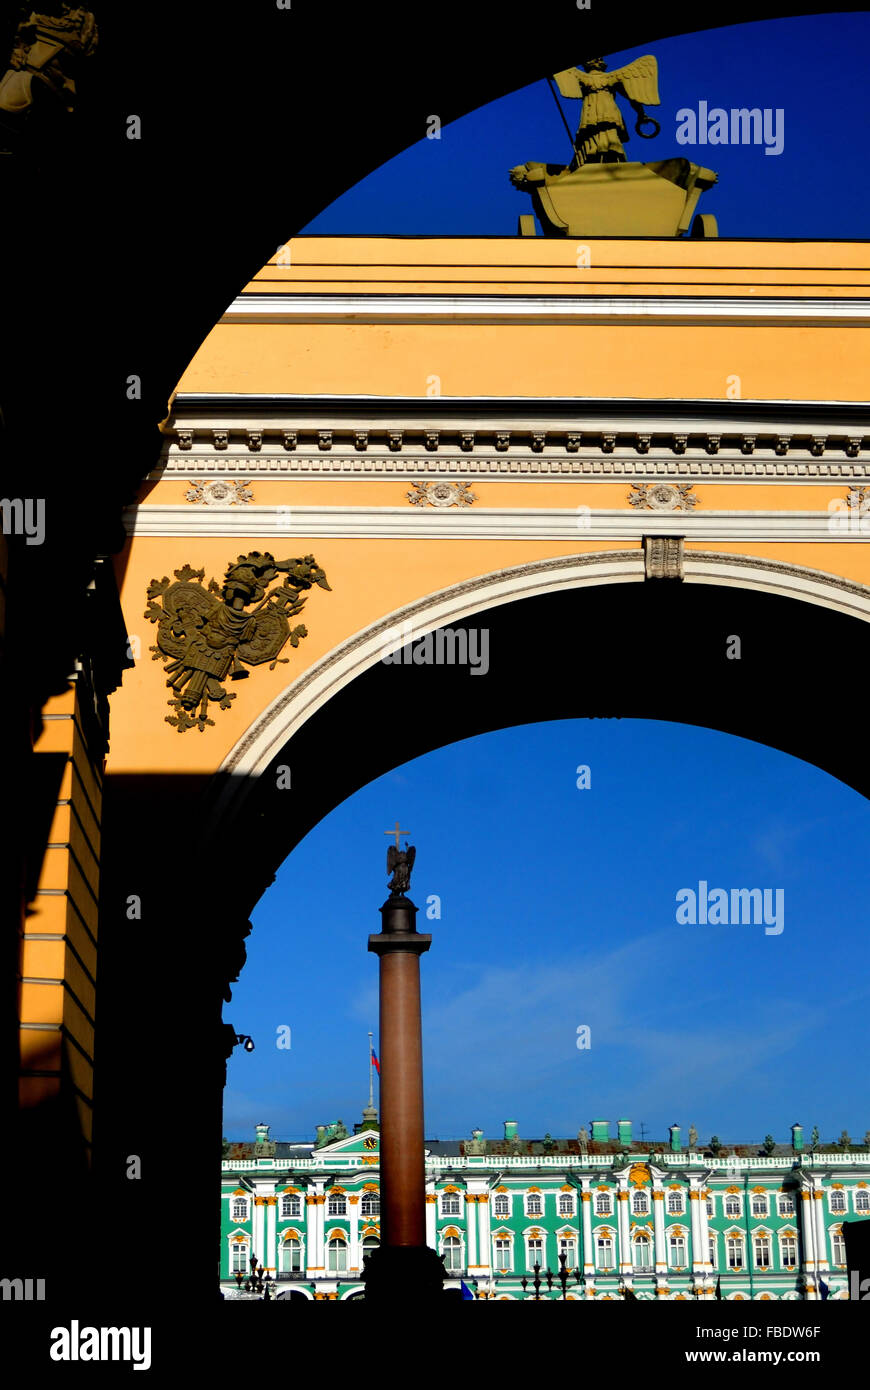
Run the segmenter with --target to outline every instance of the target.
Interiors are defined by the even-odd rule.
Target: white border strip
[[[680,511],[532,508],[417,508],[409,504],[404,507],[237,505],[141,505],[124,511],[126,534],[141,537],[241,537],[284,539],[403,539],[426,540],[459,539],[629,540],[638,542],[646,535],[684,536],[693,541],[864,542],[870,541],[870,515],[852,518],[823,511]],[[841,523],[842,529],[832,529],[833,522]]]
[[[486,296],[349,294],[345,295],[255,294],[238,295],[221,317],[220,323],[272,323],[445,321],[450,322],[486,321],[498,324],[521,322],[545,323],[600,320],[639,321],[651,319],[685,321],[820,322],[870,322],[870,298],[814,298],[759,296],[664,296],[524,295]]]

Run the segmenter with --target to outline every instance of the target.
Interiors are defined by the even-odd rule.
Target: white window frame
[[[557,1213],[560,1218],[572,1218],[575,1214],[575,1204],[573,1194],[561,1192],[558,1194],[557,1209]]]
[[[845,1190],[841,1188],[835,1189],[829,1189],[829,1211],[833,1214],[840,1216],[844,1215],[848,1209]],[[835,1199],[843,1205],[834,1206]]]
[[[596,1270],[603,1272],[616,1269],[616,1259],[615,1242],[612,1235],[605,1236],[599,1235],[595,1235],[595,1244]],[[605,1244],[609,1247],[610,1261],[608,1264],[601,1264],[601,1244]]]
[[[726,1235],[725,1242],[726,1268],[729,1270],[746,1270],[746,1259],[745,1242],[742,1236],[734,1236]],[[740,1252],[741,1264],[732,1264],[730,1258],[731,1250],[735,1248]]]
[[[689,1265],[688,1240],[686,1234],[676,1235],[669,1231],[668,1236],[668,1267],[673,1270],[687,1270]],[[675,1244],[682,1249],[682,1257],[676,1263],[674,1248]]]
[[[230,1236],[228,1242],[229,1250],[228,1261],[229,1277],[234,1278],[236,1273],[240,1272],[246,1275],[250,1273],[250,1261],[252,1242],[250,1238],[246,1236],[244,1240],[240,1241],[236,1238],[239,1233],[237,1232]],[[244,1269],[237,1271],[234,1267],[234,1254],[238,1251],[244,1252]]]
[[[544,1215],[544,1194],[541,1192],[534,1192],[525,1194],[525,1216],[542,1219]],[[537,1203],[537,1209],[533,1209],[532,1203]]]
[[[440,1212],[442,1217],[459,1218],[462,1213],[462,1192],[442,1192],[439,1194],[440,1198]],[[447,1203],[451,1204],[455,1202],[456,1206],[454,1211],[451,1206],[449,1210]]]
[[[339,1218],[347,1216],[347,1197],[344,1193],[327,1196],[327,1218]]]
[[[453,1277],[466,1269],[465,1260],[464,1242],[462,1236],[448,1236],[442,1233],[440,1237],[440,1252],[448,1277]],[[456,1251],[458,1255],[458,1262],[455,1266],[447,1264],[446,1257],[448,1246],[447,1241],[451,1242],[450,1248],[451,1252]],[[452,1242],[458,1242],[454,1246]]]
[[[507,1193],[497,1193],[493,1195],[493,1204],[492,1215],[494,1219],[499,1220],[510,1219],[512,1208],[511,1194]],[[499,1203],[507,1204],[505,1211],[499,1211],[498,1206]]]
[[[493,1247],[492,1252],[493,1262],[492,1267],[494,1271],[498,1271],[505,1270],[510,1273],[513,1272],[513,1242],[510,1236],[499,1235],[492,1238]],[[501,1263],[496,1257],[496,1247],[500,1244],[507,1246],[507,1263]]]
[[[638,1216],[645,1216],[649,1215],[650,1209],[649,1195],[644,1189],[636,1189],[632,1195],[632,1214]]]
[[[752,1248],[754,1267],[757,1269],[764,1267],[771,1269],[773,1262],[773,1247],[770,1233],[767,1231],[754,1231],[752,1234]],[[763,1242],[766,1247],[767,1253],[766,1259],[759,1259],[758,1254],[757,1246],[759,1242]]]
[[[652,1273],[654,1269],[654,1244],[648,1233],[644,1232],[636,1232],[631,1241],[632,1253],[632,1268],[635,1273]],[[645,1247],[647,1263],[642,1265],[638,1263],[637,1256],[638,1247]]]
[[[667,1191],[667,1199],[666,1208],[668,1216],[683,1216],[685,1213],[684,1206],[685,1208],[684,1198],[682,1190],[669,1188]]]
[[[376,1220],[380,1218],[380,1196],[379,1192],[365,1191],[361,1194],[360,1205],[360,1218],[368,1220]],[[366,1210],[366,1205],[371,1206],[373,1203],[375,1207],[375,1211]]]
[[[249,1220],[250,1218],[251,1205],[250,1198],[246,1196],[230,1195],[230,1220],[235,1224],[240,1224]],[[234,1215],[236,1203],[243,1203],[245,1212],[244,1216],[238,1216]]]
[[[715,1218],[715,1198],[713,1194],[708,1193],[705,1198],[707,1216],[708,1220]]]
[[[870,1189],[864,1188],[856,1188],[853,1192],[853,1207],[856,1213],[870,1213]],[[864,1200],[865,1205],[859,1207],[858,1202],[859,1197]]]
[[[343,1234],[341,1237],[331,1236],[327,1239],[325,1252],[326,1260],[326,1272],[327,1276],[335,1274],[347,1274],[349,1270],[349,1239]],[[333,1250],[334,1245],[336,1255],[342,1249],[344,1253],[344,1265],[337,1264],[334,1266],[330,1264],[330,1256]]]
[[[613,1216],[612,1203],[612,1194],[608,1191],[596,1191],[595,1196],[595,1216]]]
[[[767,1219],[769,1216],[769,1199],[766,1194],[752,1193],[750,1196],[750,1210],[752,1219]]]
[[[846,1265],[846,1251],[845,1238],[842,1232],[830,1232],[831,1252],[831,1264],[838,1267]],[[838,1257],[838,1248],[841,1257]]]
[[[797,1268],[799,1257],[799,1248],[797,1235],[790,1235],[780,1234],[779,1239],[779,1256],[781,1268],[786,1269],[790,1267]],[[785,1242],[790,1242],[794,1247],[794,1259],[788,1260],[784,1252],[784,1246]]]
[[[742,1215],[742,1201],[740,1195],[732,1193],[727,1193],[724,1195],[723,1208],[723,1213],[725,1218],[730,1221],[741,1219]],[[731,1205],[736,1203],[737,1211],[730,1210]]]
[[[527,1236],[525,1240],[526,1266],[527,1272],[534,1273],[535,1260],[531,1258],[531,1253],[533,1244],[541,1245],[539,1265],[542,1272],[548,1268],[547,1261],[547,1246],[546,1233],[542,1232],[540,1236],[535,1237]]]
[[[282,1193],[281,1197],[280,1220],[300,1220],[303,1214],[302,1209],[302,1198],[300,1193]],[[285,1204],[289,1203],[291,1206],[295,1203],[297,1209],[285,1212]]]
[[[780,1192],[777,1196],[777,1213],[780,1218],[793,1219],[796,1215],[795,1202],[793,1194]]]
[[[569,1235],[561,1234],[557,1234],[557,1270],[561,1268],[561,1262],[560,1257],[563,1252],[567,1254],[564,1247],[569,1246],[573,1249],[573,1256],[569,1259],[566,1258],[566,1268],[569,1272],[578,1267],[578,1242],[577,1235],[573,1233]]]
[[[290,1251],[290,1242],[295,1240],[298,1246],[299,1264],[297,1272],[304,1274],[306,1267],[304,1238],[300,1232],[286,1240],[282,1238],[278,1240],[279,1273],[295,1272],[287,1267],[285,1255]]]
[[[708,1230],[708,1259],[712,1270],[718,1269],[718,1232]]]

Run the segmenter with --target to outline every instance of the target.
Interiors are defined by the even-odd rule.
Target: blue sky
[[[224,1132],[231,1138],[253,1137],[253,1124],[266,1120],[277,1137],[313,1138],[314,1126],[341,1117],[350,1128],[367,1099],[367,1030],[377,1031],[377,959],[365,949],[386,893],[384,830],[399,818],[418,848],[412,895],[434,943],[422,960],[427,1135],[441,1138],[467,1135],[475,1124],[498,1136],[505,1118],[516,1118],[525,1136],[575,1133],[593,1118],[629,1118],[659,1138],[674,1121],[737,1143],[771,1133],[784,1142],[793,1120],[835,1138],[845,1126],[855,1140],[870,1126],[870,1113],[860,1084],[870,998],[867,956],[870,808],[863,797],[812,766],[761,745],[717,732],[654,721],[576,720],[516,727],[460,742],[405,764],[359,791],[319,824],[290,856],[254,915],[248,962],[224,1016],[257,1039],[254,1054],[237,1049],[229,1065]],[[784,931],[768,936],[761,925],[683,926],[676,923],[676,892],[706,879],[713,886],[784,889]],[[292,1029],[292,1049],[279,1052],[273,1040],[281,1023]],[[425,921],[426,901],[441,897],[441,920]],[[592,1027],[590,1050],[575,1046],[580,1023]],[[589,790],[575,786],[580,763],[592,770]]]
[[[870,13],[811,15],[724,28],[657,41],[605,56],[611,71],[647,51],[658,57],[660,106],[650,109],[662,126],[659,137],[647,141],[633,134],[634,117],[623,101],[630,137],[626,149],[629,159],[647,161],[682,155],[719,173],[719,185],[702,196],[698,211],[715,213],[722,237],[867,238],[870,234],[870,204],[866,175],[868,124],[866,57],[870,44]],[[383,166],[328,207],[302,230],[310,234],[515,234],[518,214],[531,211],[530,199],[510,186],[508,168],[527,161],[568,162],[572,149],[543,73],[540,80],[442,127],[441,140],[423,138],[429,113],[421,111],[421,140]],[[684,146],[676,144],[677,111],[697,108],[702,100],[712,107],[783,110],[784,148],[780,155],[765,155],[763,145]],[[576,130],[581,103],[562,99],[572,130]],[[565,51],[562,67],[580,64],[583,53]]]

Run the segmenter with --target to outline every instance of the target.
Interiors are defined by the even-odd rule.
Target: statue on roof
[[[589,162],[625,162],[627,158],[622,142],[630,138],[620,109],[615,99],[616,95],[623,96],[630,104],[636,115],[635,131],[642,138],[653,138],[660,133],[660,124],[646,113],[645,105],[659,105],[657,59],[652,55],[644,55],[626,66],[609,73],[602,57],[587,59],[581,68],[573,67],[556,74],[554,79],[563,96],[582,99],[580,121],[574,142],[576,151],[575,168]],[[644,133],[643,125],[656,127],[649,133]]]
[[[624,145],[630,137],[617,97],[627,100],[635,115],[634,132],[643,139],[654,139],[662,127],[646,110],[646,105],[660,105],[657,59],[648,53],[609,73],[604,58],[587,58],[580,67],[565,68],[548,81],[573,149],[569,164],[528,161],[509,170],[512,185],[531,196],[534,213],[520,214],[519,235],[538,236],[535,216],[545,236],[577,238],[588,236],[682,236],[691,228],[692,237],[717,236],[716,220],[708,214],[694,215],[699,196],[717,182],[717,174],[678,155],[644,163],[628,161]],[[558,95],[582,102],[575,136]]]
[[[411,874],[416,856],[416,848],[406,843],[405,848],[401,849],[396,845],[389,845],[387,855],[387,871],[393,876],[387,886],[392,897],[402,896],[409,891]]]

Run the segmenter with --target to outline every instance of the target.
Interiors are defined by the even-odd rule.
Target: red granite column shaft
[[[380,1088],[381,1130],[380,1153],[382,1243],[388,1246],[423,1246],[425,1242],[425,1191],[423,1103],[422,1042],[419,951],[406,949],[391,951],[386,947],[380,957]]]

